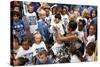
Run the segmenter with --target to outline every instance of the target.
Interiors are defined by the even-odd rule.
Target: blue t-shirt
[[[14,21],[12,25],[12,29],[16,31],[17,32],[22,32],[20,31],[24,30],[24,24],[22,20],[17,20],[15,21]]]
[[[36,65],[43,64],[52,64],[52,60],[49,58],[46,59],[48,60],[44,63],[41,63],[37,58],[36,62]]]

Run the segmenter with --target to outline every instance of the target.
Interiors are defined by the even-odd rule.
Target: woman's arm
[[[74,34],[65,36],[61,36],[60,33],[57,33],[57,37],[62,41],[73,41],[77,40],[78,36],[77,38],[77,35]]]

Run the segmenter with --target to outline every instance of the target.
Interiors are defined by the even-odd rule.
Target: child
[[[49,38],[49,32],[47,22],[45,21],[46,15],[46,14],[45,10],[41,9],[43,10],[40,10],[39,15],[40,18],[38,22],[38,30],[41,35],[42,35],[44,40],[46,44],[48,44]]]
[[[23,57],[20,57],[16,59],[13,61],[13,66],[24,66],[28,61],[28,59]]]
[[[56,14],[55,16],[54,23],[53,22],[50,28],[50,32],[53,33],[54,42],[55,40],[56,28],[58,32],[60,32],[61,35],[64,35],[65,34],[64,27],[61,21],[61,15],[60,14]]]
[[[76,47],[71,46],[69,50],[70,54],[70,61],[71,63],[75,62],[73,63],[80,62],[84,62],[86,60],[82,57],[82,53],[81,55],[80,51],[77,50]]]
[[[79,19],[78,23],[77,21],[78,26],[76,30],[77,35],[78,33],[78,37],[82,42],[82,43],[86,42],[84,36],[84,31],[83,30],[86,24],[85,20],[83,19]],[[79,48],[82,46],[80,43]]]
[[[29,41],[27,38],[25,38],[22,43],[22,47],[21,45],[20,49],[15,58],[16,58],[16,59],[20,57],[24,57],[28,59],[29,61],[25,64],[28,65],[32,64],[33,51],[32,50],[30,46]]]
[[[46,12],[46,18],[45,18],[48,25],[48,27],[50,27],[51,21],[51,14],[50,7],[49,6],[45,7],[44,11],[45,9]]]
[[[89,34],[87,38],[87,44],[86,45],[90,42],[91,42],[95,41],[96,37],[95,34],[96,36],[96,25],[92,24],[90,24],[89,28],[89,32],[88,30]]]
[[[33,56],[37,56],[35,55],[40,54],[38,53],[42,51],[43,50],[44,50],[48,51],[45,44],[42,40],[42,35],[38,33],[34,34],[34,42],[35,42],[32,46],[33,54],[34,52]]]
[[[52,64],[52,59],[49,58],[47,51],[43,50],[45,51],[43,51],[40,53],[39,54],[37,57],[36,64],[36,65],[45,64]]]
[[[74,47],[78,48],[77,45],[79,44],[71,45],[69,44],[73,43],[77,43],[78,37],[76,33],[75,32],[75,31],[77,27],[77,23],[74,21],[70,21],[68,25],[68,31],[66,35],[64,36],[62,36],[58,31],[56,35],[57,35],[58,39],[67,43],[66,45],[69,46],[76,46]]]
[[[90,43],[95,41],[96,37],[95,35],[96,33],[96,26],[94,24],[90,24],[88,32],[89,34],[87,38],[86,45],[84,46],[86,46]],[[83,57],[84,57],[86,53],[86,49],[85,49]]]
[[[97,10],[93,10],[92,13],[92,23],[96,25],[97,23]]]
[[[86,24],[84,28],[84,35],[86,39],[87,37],[87,27],[88,21],[87,23],[87,18],[89,14],[89,12],[87,8],[86,9],[85,7],[81,13],[83,19],[85,20]]]
[[[59,50],[63,49],[64,45],[65,44],[56,37],[56,41],[52,47],[51,48],[53,51],[55,56],[56,55],[61,51]]]
[[[88,62],[95,61],[96,61],[96,57],[97,59],[96,54],[96,44],[94,42],[90,42],[86,47],[86,51],[85,58],[86,58]]]
[[[13,18],[12,16],[13,19],[12,22],[11,26],[12,24],[11,28],[12,28],[13,35],[17,37],[19,42],[20,43],[21,43],[25,34],[24,25],[23,21],[20,19],[19,18],[20,14],[19,16],[19,13],[14,11],[12,14]]]
[[[69,15],[68,11],[68,7],[66,6],[64,6],[62,10],[62,22],[65,22],[63,23],[66,28],[66,24],[67,26],[69,22],[69,16],[67,15]]]
[[[27,5],[27,11],[25,13],[25,8],[24,6],[25,17],[23,17],[23,19],[26,23],[25,22],[26,27],[25,25],[26,28],[29,24],[30,31],[31,33],[35,33],[37,30],[37,16],[35,11],[34,13],[34,9],[32,3],[31,3]]]

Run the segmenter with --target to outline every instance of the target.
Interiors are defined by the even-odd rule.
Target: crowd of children
[[[67,4],[69,5],[63,4],[52,3],[36,2],[12,1],[11,4],[11,65],[17,66],[30,65],[49,64],[65,63],[82,62],[89,61],[87,62],[96,61],[97,59],[97,8],[96,6],[82,5],[73,5]]]

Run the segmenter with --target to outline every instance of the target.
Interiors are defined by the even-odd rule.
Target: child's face
[[[14,11],[20,12],[18,11],[20,11],[19,7],[14,7]]]
[[[92,17],[96,17],[96,12],[94,10],[92,13]]]
[[[56,17],[54,21],[56,22],[54,23],[59,23],[61,21],[57,18]]]
[[[42,38],[40,34],[36,34],[35,37],[35,42],[38,44],[41,42]]]
[[[83,26],[82,22],[79,22],[78,25],[78,29],[79,31],[83,30]]]
[[[91,35],[95,34],[96,31],[94,26],[91,25],[89,28],[89,34]]]
[[[27,41],[26,41],[22,43],[22,47],[24,50],[28,50],[30,47],[30,46]]]
[[[60,14],[62,10],[60,7],[56,12],[56,14]]]
[[[32,6],[28,6],[28,10],[30,14],[31,13],[33,12],[33,7]]]
[[[64,16],[67,12],[67,11],[68,10],[64,9],[62,11]]]
[[[41,63],[45,63],[47,60],[47,56],[44,54],[40,55],[39,56],[39,60]]]
[[[13,20],[18,20],[19,18],[19,17],[15,15],[14,17],[13,15]]]
[[[40,14],[41,19],[45,20],[46,16],[46,13],[41,13],[43,14]]]

